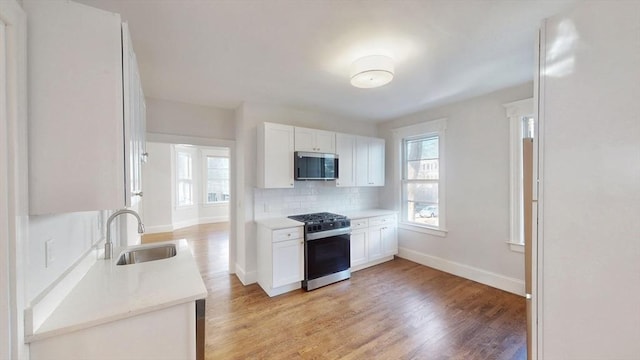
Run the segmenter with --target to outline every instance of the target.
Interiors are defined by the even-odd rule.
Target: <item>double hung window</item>
[[[215,156],[207,155],[205,158],[205,172],[206,176],[205,183],[205,204],[225,203],[229,201],[230,194],[229,187],[229,157],[223,156]]]
[[[188,152],[178,151],[176,153],[176,196],[177,194],[176,202],[177,206],[190,206],[194,204],[193,197],[193,180],[192,155]]]
[[[444,140],[446,125],[446,119],[440,119],[393,130],[396,137],[397,148],[400,152],[401,165],[399,169],[400,173],[401,192],[400,196],[401,226],[410,229],[441,236],[445,236],[445,208],[444,185]]]

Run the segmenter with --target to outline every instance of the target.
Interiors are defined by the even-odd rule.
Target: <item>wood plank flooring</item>
[[[296,291],[272,298],[268,297],[257,284],[243,286],[235,276],[227,274],[228,248],[228,226],[226,223],[195,226],[170,233],[145,235],[142,242],[147,242],[186,238],[189,242],[208,290],[206,321],[206,359],[526,359],[526,327],[525,300],[521,297],[442,272],[399,258],[389,262],[353,273],[351,279],[310,292]]]

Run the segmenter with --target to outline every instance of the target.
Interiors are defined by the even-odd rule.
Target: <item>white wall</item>
[[[542,345],[540,359],[638,359],[640,355],[640,46],[639,38],[640,1],[598,2],[583,2],[567,16],[557,16],[548,22],[546,28],[546,52],[542,54],[541,61],[544,65],[541,82],[542,167],[540,205],[542,209],[539,249],[542,261],[539,266],[541,311]]]
[[[532,96],[533,88],[532,82],[468,100],[403,117],[379,124],[378,130],[387,140],[386,179],[393,179],[398,163],[399,156],[395,150],[392,129],[442,118],[447,118],[447,128],[445,133],[446,187],[446,217],[448,233],[445,238],[399,228],[399,239],[400,255],[430,266],[510,291],[524,293],[524,271],[523,254],[511,251],[506,243],[509,238],[509,124],[503,104]],[[381,202],[399,210],[397,198],[400,188],[398,183],[388,180]]]
[[[235,138],[235,114],[234,110],[230,110],[196,105],[173,101],[150,98],[146,98],[147,112],[147,132],[152,133],[190,136],[215,139],[231,140]]]
[[[256,282],[256,252],[257,248],[256,239],[256,229],[254,219],[254,189],[256,185],[256,173],[257,155],[256,140],[257,124],[264,122],[269,122],[369,136],[376,136],[376,125],[356,119],[321,113],[260,104],[244,104],[237,112],[236,118],[236,184],[238,196],[242,196],[235,205],[235,213],[237,217],[236,240],[237,251],[236,272],[241,281],[245,284]],[[304,186],[304,182],[296,182],[296,189],[291,189],[282,195],[289,196],[300,196],[298,188]],[[375,200],[363,202],[369,204],[378,204],[376,191]],[[278,199],[268,193],[264,199]]]
[[[106,212],[92,211],[84,212],[37,216],[30,216],[29,223],[28,259],[26,286],[27,301],[31,302],[57,280],[98,242],[103,239],[106,219]],[[48,239],[53,241],[53,262],[45,266],[45,243]]]

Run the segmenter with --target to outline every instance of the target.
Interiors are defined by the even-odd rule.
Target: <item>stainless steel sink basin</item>
[[[116,265],[127,265],[170,258],[176,255],[177,252],[175,244],[164,244],[162,245],[145,247],[128,250],[121,254],[118,259]]]

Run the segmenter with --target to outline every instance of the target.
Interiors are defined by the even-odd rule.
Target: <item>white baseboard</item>
[[[524,281],[517,279],[508,277],[481,269],[422,253],[406,248],[399,248],[398,256],[417,263],[458,276],[509,292],[517,295],[524,296],[525,292]]]
[[[173,225],[173,230],[175,230],[191,226],[198,225],[199,223],[197,218],[195,219],[190,219],[183,221],[179,222],[175,222],[171,225]]]
[[[229,216],[227,215],[228,216],[223,216],[205,217],[199,218],[199,224],[218,223],[224,222],[228,222],[229,220]]]
[[[236,264],[235,267],[236,271],[235,272],[236,275],[242,283],[244,286],[249,285],[257,282],[257,271],[246,272],[245,269],[240,266],[241,265]]]
[[[145,234],[160,233],[173,231],[173,227],[170,223],[169,225],[145,226]]]

